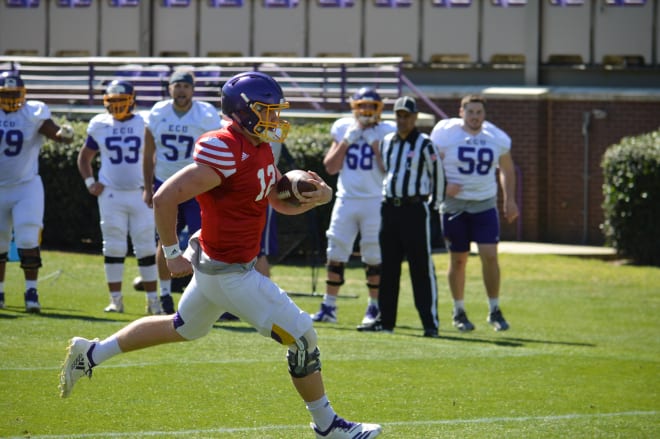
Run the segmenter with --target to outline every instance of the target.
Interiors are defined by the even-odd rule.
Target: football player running
[[[215,107],[209,103],[193,99],[195,80],[193,73],[187,70],[176,70],[171,75],[168,88],[171,99],[157,102],[149,112],[145,134],[145,141],[143,170],[144,180],[144,201],[151,207],[154,192],[169,178],[192,161],[193,146],[197,138],[203,133],[220,128],[222,123]],[[172,280],[159,242],[156,248],[156,257],[160,287],[160,301],[163,313],[174,314],[174,304],[171,294]],[[196,200],[193,198],[181,204],[178,210],[177,232],[180,233],[187,225],[190,236],[201,227],[199,206]]]
[[[105,274],[110,295],[110,303],[103,311],[120,313],[124,312],[122,285],[125,258],[127,254],[127,236],[131,238],[147,297],[146,310],[147,314],[161,314],[161,309],[157,293],[157,274],[154,242],[155,226],[152,210],[143,200],[143,178],[142,171],[145,131],[145,120],[141,115],[134,113],[135,101],[135,91],[133,85],[127,81],[115,80],[106,87],[103,99],[107,113],[96,115],[88,124],[86,140],[78,155],[78,169],[90,194],[97,197],[100,216],[100,225],[103,238],[103,250]],[[102,158],[97,181],[94,177],[92,163],[97,153]]]
[[[332,143],[322,162],[330,175],[338,174],[337,191],[330,222],[326,235],[328,239],[326,292],[318,312],[313,315],[313,321],[337,323],[337,299],[340,288],[344,283],[344,269],[353,251],[355,239],[360,234],[360,255],[365,268],[368,292],[367,309],[358,330],[373,330],[379,321],[378,293],[380,284],[381,254],[379,243],[380,215],[384,169],[380,152],[380,143],[386,134],[396,131],[395,122],[379,120],[384,106],[381,97],[373,88],[365,87],[358,90],[351,98],[352,117],[346,117],[336,120],[331,127]]]
[[[142,317],[102,341],[73,337],[60,376],[61,397],[68,397],[75,383],[83,376],[91,377],[94,367],[119,354],[164,343],[193,340],[205,336],[222,313],[230,312],[251,325],[261,334],[287,346],[288,370],[295,388],[305,402],[313,421],[312,427],[316,438],[375,438],[381,431],[380,425],[349,422],[338,416],[327,398],[322,380],[320,354],[311,317],[297,306],[282,289],[255,269],[268,204],[282,214],[300,214],[332,200],[332,189],[314,172],[316,191],[304,193],[306,198],[299,207],[278,199],[274,187],[281,174],[275,165],[269,141],[283,142],[289,130],[289,123],[280,119],[280,111],[288,107],[279,84],[269,76],[259,72],[245,72],[231,78],[223,85],[221,103],[223,114],[233,120],[229,126],[203,135],[196,142],[192,163],[164,182],[154,196],[153,205],[158,230],[169,270],[175,277],[194,274],[182,296],[176,314]],[[191,239],[183,256],[177,241],[176,227],[178,204],[197,196],[201,209],[202,227]]]
[[[13,230],[21,267],[24,273],[25,284],[24,301],[27,312],[37,313],[41,311],[37,287],[39,269],[42,265],[40,250],[40,242],[44,212],[44,187],[38,172],[39,153],[46,138],[68,144],[73,141],[74,133],[70,125],[58,126],[51,118],[50,110],[42,101],[26,100],[26,90],[24,82],[17,72],[10,71],[0,73],[0,309],[5,307],[4,284],[9,247]]]

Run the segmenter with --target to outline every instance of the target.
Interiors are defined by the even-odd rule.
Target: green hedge
[[[605,154],[601,164],[604,176],[603,192],[604,196],[603,208],[605,220],[601,227],[609,244],[615,248],[620,256],[631,259],[635,264],[660,266],[660,228],[657,223],[660,213],[660,130],[646,134],[622,139],[620,143],[609,147]]]
[[[44,183],[46,198],[43,238],[43,247],[63,250],[100,252],[102,247],[102,238],[100,230],[98,209],[96,198],[89,195],[79,175],[76,162],[78,153],[86,136],[87,122],[69,121],[76,133],[75,141],[69,145],[48,141],[44,144],[40,158],[40,173]],[[279,216],[280,259],[295,255],[317,257],[312,252],[318,248],[322,254],[325,250],[325,233],[330,217],[331,204],[319,208],[299,218]],[[286,144],[294,161],[293,166],[283,159],[280,162],[280,169],[284,172],[292,167],[316,171],[334,188],[336,184],[336,177],[330,177],[325,173],[322,162],[325,151],[330,144],[329,123],[293,125]],[[55,118],[56,122],[61,124],[67,122],[64,118]],[[98,167],[98,155],[95,167]]]

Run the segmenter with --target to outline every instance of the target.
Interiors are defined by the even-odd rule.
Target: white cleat
[[[86,376],[91,379],[92,375],[92,365],[88,357],[88,353],[94,344],[99,339],[89,340],[79,337],[75,337],[70,340],[65,359],[60,374],[60,383],[59,388],[61,397],[66,398],[70,395],[74,385],[81,377]]]
[[[381,433],[382,429],[381,425],[376,424],[356,423],[347,421],[335,415],[333,422],[329,428],[324,431],[320,431],[316,425],[310,424],[314,431],[317,439],[369,439],[377,437]]]
[[[115,297],[111,297],[111,301],[109,305],[105,308],[104,307],[104,312],[124,313],[123,297],[120,296],[116,298]]]
[[[153,298],[155,299],[147,299],[146,313],[150,315],[159,315],[163,314],[160,303],[160,299],[157,297]]]

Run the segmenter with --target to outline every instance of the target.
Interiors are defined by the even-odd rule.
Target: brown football
[[[316,187],[311,183],[305,180],[314,178],[309,173],[303,170],[292,170],[282,175],[282,178],[277,183],[276,189],[278,198],[291,204],[296,206],[300,205],[299,200],[302,199],[301,193],[315,191]]]

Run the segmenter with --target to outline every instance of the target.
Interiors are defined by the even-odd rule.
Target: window
[[[495,6],[503,7],[514,6],[524,6],[527,4],[527,0],[492,0],[492,4]]]
[[[6,0],[6,3],[7,7],[24,8],[35,8],[39,6],[39,0]]]
[[[467,7],[471,6],[472,0],[432,0],[432,5],[435,7]]]
[[[139,5],[139,0],[109,0],[109,3],[111,7],[135,7]]]
[[[267,8],[272,7],[294,8],[298,6],[299,0],[264,0],[263,2],[263,6]]]
[[[378,7],[388,7],[392,8],[405,7],[410,7],[412,3],[412,0],[374,0],[375,6]]]
[[[91,6],[92,2],[92,0],[58,0],[57,5],[60,7],[67,7],[74,8],[83,7],[87,7]]]
[[[209,0],[209,7],[242,7],[243,5],[243,0]]]
[[[646,0],[605,0],[605,4],[608,6],[643,6],[646,2]]]
[[[553,6],[580,6],[584,5],[584,0],[549,0],[550,4]]]
[[[324,7],[331,7],[350,8],[354,6],[354,0],[318,0],[318,2],[319,6]]]
[[[163,0],[162,6],[166,7],[188,7],[190,4],[190,0]]]

